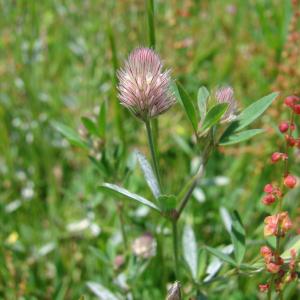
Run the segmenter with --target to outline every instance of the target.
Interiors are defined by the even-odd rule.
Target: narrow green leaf
[[[201,121],[203,121],[205,119],[207,107],[207,103],[209,96],[210,93],[209,92],[205,86],[203,86],[199,88],[197,96],[197,101],[198,107],[200,114]]]
[[[97,128],[98,134],[100,138],[105,139],[106,123],[106,102],[104,101],[101,106],[98,117],[98,121]]]
[[[84,126],[90,134],[95,135],[97,136],[98,134],[96,124],[90,119],[86,117],[82,117],[81,120]]]
[[[206,248],[208,251],[209,252],[213,255],[217,257],[221,260],[230,264],[231,265],[236,266],[236,262],[229,256],[225,254],[219,250],[218,249],[207,246],[206,247]]]
[[[110,195],[117,198],[124,199],[133,200],[138,202],[151,208],[160,212],[160,209],[155,204],[139,195],[132,193],[129,191],[123,188],[113,184],[107,183],[102,184],[99,188],[100,191],[105,192]]]
[[[238,131],[244,128],[253,122],[260,116],[264,113],[264,112],[272,103],[275,100],[279,93],[275,92],[273,93],[268,95],[260,99],[252,104],[242,111],[238,117],[237,116],[238,125],[235,131]]]
[[[247,130],[237,133],[235,133],[224,138],[224,134],[222,137],[219,144],[222,146],[230,145],[235,144],[246,141],[247,140],[255,136],[256,135],[261,133],[265,131],[262,129],[250,129],[252,130]]]
[[[193,103],[189,96],[181,84],[173,82],[172,87],[174,93],[177,99],[184,109],[186,114],[192,125],[194,130],[196,131],[198,126],[198,123],[196,111]]]
[[[198,268],[198,277],[199,279],[203,277],[205,274],[206,267],[207,261],[207,251],[204,251],[206,250],[202,248],[199,252],[199,256],[197,257],[199,257],[198,261],[199,259]]]
[[[102,300],[119,300],[120,298],[116,296],[110,291],[105,287],[98,283],[94,282],[87,282],[87,285],[90,290],[98,297]]]
[[[52,121],[52,126],[58,131],[72,144],[79,147],[86,149],[88,149],[88,145],[81,139],[78,133],[71,128],[63,124],[54,121],[53,123]]]
[[[245,240],[245,230],[242,223],[241,219],[237,211],[233,211],[235,212],[232,215],[232,223],[230,236],[234,247],[234,251],[235,259],[238,265],[240,265],[243,260],[245,253],[246,249]]]
[[[140,166],[142,170],[144,177],[149,187],[153,194],[156,199],[160,196],[160,190],[157,179],[155,176],[151,166],[144,155],[138,151],[136,151],[136,155]]]
[[[183,256],[191,272],[193,279],[196,280],[197,278],[198,260],[197,245],[195,235],[192,227],[188,224],[186,224],[183,231],[182,242],[183,252]]]
[[[226,111],[228,107],[228,103],[222,103],[214,106],[209,110],[204,120],[201,130],[203,131],[210,128],[214,125],[217,124],[222,117]]]

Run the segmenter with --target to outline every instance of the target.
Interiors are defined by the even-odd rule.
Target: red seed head
[[[288,174],[290,175],[287,175],[284,179],[284,185],[289,188],[294,188],[297,182],[296,178],[292,175]]]
[[[270,184],[266,184],[264,188],[264,192],[267,193],[272,193],[274,188],[272,184],[268,183]]]
[[[293,225],[291,221],[291,220],[287,214],[286,215],[281,222],[281,228],[283,232],[284,233],[285,233],[291,229]]]
[[[262,203],[266,205],[270,205],[275,202],[276,198],[274,195],[270,194],[269,194],[265,196],[264,196],[262,200]]]
[[[297,114],[300,114],[300,104],[295,104],[293,107],[293,111]]]
[[[274,163],[280,160],[282,156],[282,153],[278,152],[274,152],[271,157],[271,161]]]
[[[289,123],[285,121],[284,121],[279,124],[279,128],[280,132],[284,133],[288,131],[289,127]]]
[[[291,96],[286,97],[284,101],[285,105],[290,106],[288,107],[292,107],[297,103],[295,102],[299,101],[299,97],[293,95]]]
[[[293,147],[295,146],[297,142],[296,139],[291,136],[287,135],[285,135],[286,143],[287,141],[288,146]]]
[[[296,127],[295,123],[292,123],[289,125],[292,132],[293,131],[297,128]]]
[[[263,257],[272,256],[273,254],[272,250],[267,246],[262,246],[260,250],[260,253]]]
[[[278,273],[280,270],[280,265],[278,265],[274,263],[270,262],[271,263],[268,263],[266,267],[267,267],[267,270],[271,273]]]
[[[259,284],[259,288],[260,292],[267,292],[269,288],[269,284],[268,283],[266,284]]]

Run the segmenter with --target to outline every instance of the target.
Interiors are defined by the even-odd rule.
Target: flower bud
[[[271,157],[271,161],[274,163],[276,163],[278,161],[282,159],[283,160],[287,159],[288,157],[286,153],[274,152]]]
[[[286,97],[284,101],[285,105],[290,106],[288,107],[292,107],[297,103],[295,102],[299,101],[299,97],[293,95],[291,96]]]
[[[286,232],[292,228],[292,223],[288,215],[282,220],[281,226],[282,230],[285,233]]]
[[[267,292],[270,286],[268,283],[266,284],[260,284],[259,287],[260,292]]]
[[[267,246],[262,246],[260,250],[260,252],[263,257],[272,256],[273,254],[272,250]]]
[[[288,174],[290,175],[287,175],[284,179],[284,185],[289,188],[294,188],[297,182],[296,178],[292,175]]]
[[[292,136],[286,135],[285,138],[288,145],[288,146],[293,147],[294,147],[297,142]]]
[[[274,195],[270,194],[269,194],[265,196],[264,196],[262,200],[262,203],[266,205],[270,205],[275,202],[276,198]]]
[[[274,163],[280,160],[281,158],[281,153],[277,152],[274,152],[271,157],[271,161]]]
[[[125,259],[123,255],[117,255],[114,260],[114,267],[115,269],[119,269],[125,262]]]
[[[297,114],[299,115],[300,113],[300,104],[297,104],[293,106],[293,111]]]
[[[264,188],[264,192],[267,193],[272,193],[274,188],[272,184],[268,183],[270,184],[266,184]]]
[[[217,103],[221,104],[222,103],[228,103],[228,107],[226,111],[222,117],[221,122],[226,123],[224,122],[229,122],[233,121],[236,117],[237,105],[236,101],[234,97],[234,93],[233,89],[229,86],[225,87],[222,87],[218,89],[215,93],[215,97],[217,101]]]
[[[264,230],[264,235],[267,236],[275,235],[276,236],[278,232],[278,215],[274,215],[272,216],[267,216],[264,220],[265,225]]]
[[[271,273],[278,273],[280,270],[280,265],[278,265],[272,262],[268,263],[266,266],[267,270]]]
[[[297,128],[296,127],[295,123],[292,123],[289,125],[292,132],[293,131]]]
[[[132,250],[135,256],[146,259],[149,258],[150,258],[156,255],[156,249],[157,245],[156,241],[150,233],[146,233],[141,236],[135,239],[132,244]]]
[[[165,300],[179,300],[183,299],[181,297],[180,283],[177,281],[173,284],[172,285],[168,291],[167,299]]]
[[[280,132],[284,133],[288,131],[289,127],[289,123],[285,121],[284,121],[279,124],[279,128]]]

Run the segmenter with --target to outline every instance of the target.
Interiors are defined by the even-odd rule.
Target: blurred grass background
[[[87,299],[94,299],[86,286],[86,280],[99,281],[112,290],[118,290],[112,280],[117,275],[112,265],[116,255],[122,253],[116,203],[97,192],[97,185],[104,181],[124,183],[123,175],[111,173],[105,178],[92,166],[85,153],[69,145],[51,125],[51,121],[58,120],[78,130],[83,115],[92,115],[105,100],[108,108],[106,138],[112,152],[122,151],[116,123],[114,64],[120,64],[132,49],[141,45],[148,45],[147,20],[144,0],[103,1],[45,0],[0,0],[0,12],[0,169],[1,187],[0,216],[1,220],[0,299],[77,299],[84,294]],[[282,77],[280,72],[288,39],[289,26],[294,12],[290,1],[286,0],[189,0],[183,1],[155,1],[156,47],[167,67],[172,68],[172,76],[182,82],[194,100],[199,87],[204,85],[211,89],[223,84],[233,85],[240,108],[276,89],[286,94],[299,91],[299,76],[294,75]],[[249,245],[246,257],[255,257],[262,242],[262,221],[267,211],[260,203],[263,185],[269,180],[276,178],[276,172],[267,163],[269,155],[280,141],[275,129],[279,119],[277,103],[261,121],[268,133],[239,148],[220,149],[209,163],[205,183],[197,190],[201,195],[188,206],[185,219],[193,222],[199,245],[208,244],[212,246],[225,245],[230,243],[219,213],[220,206],[230,210],[237,208],[245,223]],[[178,105],[160,119],[159,142],[164,182],[169,192],[178,193],[190,173],[195,153],[191,129],[182,110]],[[229,299],[258,299],[257,286],[263,276],[243,278],[203,288],[213,295],[208,299],[218,299],[220,293]],[[153,259],[146,271],[134,284],[138,299],[164,299],[165,292],[155,274],[159,259]],[[121,108],[122,121],[121,125],[127,144],[126,158],[136,146],[147,154],[146,140],[142,125]],[[133,205],[126,205],[125,219],[130,241],[145,231],[153,231],[155,226],[149,214],[145,216]],[[150,195],[139,170],[135,168],[126,181],[127,187],[144,195]],[[291,210],[297,226],[297,200],[300,193],[296,190],[288,199],[287,205]],[[166,264],[172,266],[172,257],[166,243],[165,248]],[[297,299],[292,291],[285,299]],[[112,54],[112,44],[115,44],[116,58]]]

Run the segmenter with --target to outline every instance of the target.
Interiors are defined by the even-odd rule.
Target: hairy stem
[[[176,280],[179,280],[179,268],[178,251],[178,239],[177,224],[177,220],[173,220],[172,223],[172,227],[173,245],[173,252],[174,256],[175,272]]]
[[[148,141],[152,159],[154,171],[157,178],[160,190],[162,190],[161,179],[158,166],[158,161],[155,149],[153,135],[151,127],[150,122],[148,119],[147,121],[145,121],[147,133]]]

